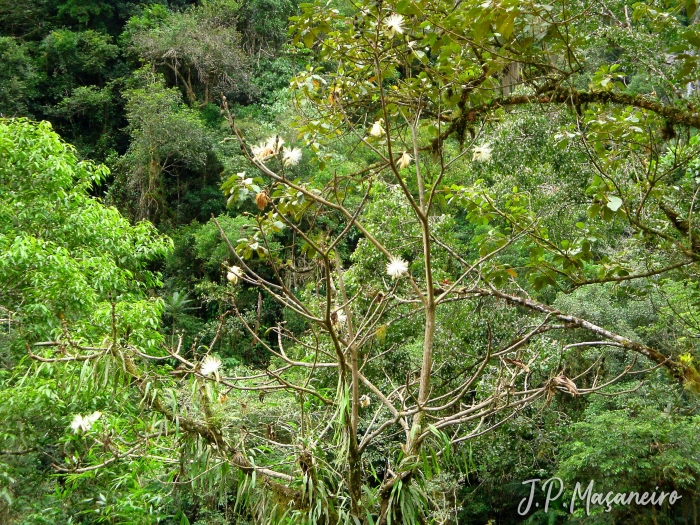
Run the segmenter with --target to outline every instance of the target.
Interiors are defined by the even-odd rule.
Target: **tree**
[[[66,522],[93,506],[89,491],[83,494],[64,479],[55,488],[54,463],[68,461],[85,451],[80,431],[69,427],[77,415],[104,412],[106,416],[94,424],[97,429],[108,416],[112,406],[130,406],[129,388],[110,392],[96,385],[105,380],[117,380],[121,367],[117,353],[91,354],[90,347],[118,336],[144,349],[157,347],[162,338],[158,330],[163,303],[148,294],[160,284],[160,275],[152,268],[171,248],[170,240],[162,236],[148,223],[131,224],[115,210],[89,195],[89,191],[109,174],[105,167],[78,161],[74,149],[62,141],[47,123],[2,119],[0,125],[0,304],[3,320],[0,330],[0,394],[3,429],[0,433],[1,521],[10,523],[19,516],[35,522],[39,517],[47,521]],[[67,368],[47,368],[42,355],[54,355],[53,347],[31,345],[42,341],[55,341]],[[51,500],[59,494],[69,497],[74,491],[77,502],[70,511]],[[100,373],[103,379],[85,389],[87,365]],[[147,496],[122,492],[124,505],[114,513],[128,511],[128,499]],[[144,463],[133,466],[133,474],[144,469]],[[33,368],[27,356],[31,355],[40,366]]]
[[[699,476],[696,468],[698,451],[691,436],[698,432],[698,416],[685,415],[686,410],[671,409],[664,392],[648,387],[644,393],[623,404],[609,398],[591,403],[584,420],[570,427],[570,443],[562,452],[558,475],[566,480],[568,488],[575,486],[569,480],[599,480],[598,484],[616,493],[639,491],[659,494],[662,489],[668,494],[675,490],[685,501],[677,503],[677,507],[685,507],[681,516],[692,516]],[[672,523],[671,517],[659,509],[658,513],[651,513],[643,507],[628,506],[614,509],[608,519],[612,522],[631,521],[638,523]],[[583,523],[602,523],[605,519],[603,509],[594,509],[589,518],[579,510],[578,522]],[[660,401],[667,403],[663,408],[654,406]],[[595,490],[599,492],[604,488],[598,485]]]
[[[215,0],[205,2],[184,12],[167,12],[160,4],[146,11],[143,17],[133,17],[127,26],[126,32],[131,36],[132,48],[137,54],[152,63],[165,68],[166,72],[174,77],[174,83],[183,87],[189,104],[205,106],[221,94],[241,91],[249,83],[247,58],[240,49],[240,36],[236,29],[237,4],[230,0]]]
[[[618,64],[608,66],[585,60],[586,46],[572,44],[592,27],[583,5],[568,23],[564,4],[538,6],[427,2],[385,2],[367,6],[352,18],[322,4],[305,4],[296,20],[297,39],[317,48],[322,59],[334,62],[334,73],[323,75],[311,69],[296,78],[304,112],[297,129],[317,153],[321,169],[335,137],[349,135],[374,153],[373,163],[357,171],[298,182],[284,173],[292,154],[274,136],[265,144],[249,147],[231,117],[230,124],[264,178],[232,177],[223,187],[234,197],[240,187],[270,197],[272,210],[259,219],[262,233],[288,226],[320,260],[324,293],[314,301],[279,282],[270,283],[251,272],[250,283],[262,286],[310,323],[314,344],[279,327],[277,334],[301,354],[269,346],[284,367],[337,368],[340,412],[337,421],[343,428],[342,461],[346,468],[337,484],[347,487],[350,514],[361,520],[370,507],[380,522],[420,515],[421,492],[398,493],[396,487],[415,479],[426,440],[456,426],[450,442],[458,443],[502,424],[535,398],[549,398],[554,387],[576,396],[583,392],[559,369],[536,390],[528,380],[516,387],[542,356],[513,353],[552,330],[586,331],[594,337],[562,348],[609,346],[632,350],[696,390],[700,384],[698,373],[688,361],[633,340],[532,298],[522,286],[541,293],[548,287],[562,289],[654,277],[697,263],[691,221],[695,206],[693,172],[687,169],[698,151],[688,128],[697,126],[691,103],[688,110],[624,90]],[[570,224],[550,236],[552,213],[518,187],[500,195],[478,180],[471,184],[458,183],[459,170],[468,170],[463,159],[488,163],[495,153],[479,136],[484,122],[504,117],[504,108],[556,103],[574,108],[571,131],[565,129],[562,138],[576,139],[595,174],[584,186],[590,200],[569,216]],[[482,361],[472,363],[473,374],[446,391],[434,384],[433,372],[449,361],[438,353],[437,327],[448,321],[437,312],[450,310],[449,303],[476,303],[486,296],[540,315],[530,331],[513,323],[496,349],[490,332]],[[402,387],[398,376],[386,374],[393,387],[384,390],[362,373],[375,336],[418,310],[424,318],[420,370],[407,374]],[[384,478],[369,499],[361,456],[374,440],[399,423],[405,432],[400,459],[413,458]],[[592,247],[602,229],[617,217],[624,219],[653,255],[640,264],[635,240],[619,241],[613,258]],[[462,247],[439,228],[441,214],[456,206],[466,211],[468,221],[484,232],[472,238],[478,253],[462,256]],[[271,253],[255,239],[245,239],[231,246],[244,255],[253,245],[283,277],[289,254]],[[345,277],[338,249],[353,229],[361,234],[349,278]],[[500,72],[514,61],[520,64],[520,89],[500,97]],[[384,263],[395,282],[405,279],[405,288],[354,275],[364,266],[376,274]],[[380,403],[367,429],[359,430],[360,412],[370,402],[366,395],[375,395]],[[464,396],[476,384],[480,384],[471,408],[460,406]],[[671,175],[686,181],[686,190],[665,186]],[[530,255],[521,269],[509,263],[518,252]],[[338,220],[334,228],[319,225],[322,217]],[[655,25],[659,20],[647,21],[641,5],[635,19]],[[687,140],[669,141],[678,126]],[[308,380],[296,386],[299,396],[306,393]],[[680,70],[667,85],[689,73]],[[399,308],[408,303],[416,306],[407,313]],[[576,220],[587,212],[589,224]],[[589,78],[590,90],[578,87]],[[499,384],[509,368],[512,377]],[[633,154],[640,165],[629,165]],[[461,313],[477,311],[475,305]]]
[[[231,250],[222,275],[229,283],[229,308],[220,318],[221,328],[234,315],[255,342],[268,350],[271,365],[264,369],[226,368],[213,352],[221,330],[206,344],[142,349],[125,341],[106,348],[118,353],[132,384],[168,432],[144,435],[125,445],[84,456],[66,468],[80,474],[141,449],[154,456],[182,437],[195,466],[182,466],[181,476],[226,486],[233,465],[241,515],[260,522],[329,523],[420,523],[446,514],[435,475],[458,462],[461,445],[556,400],[601,391],[628,377],[646,377],[652,369],[664,369],[674,382],[696,391],[700,382],[691,351],[670,341],[658,344],[618,331],[612,322],[593,322],[591,312],[573,312],[565,293],[638,285],[642,295],[673,283],[695,283],[697,276],[695,158],[697,154],[695,99],[672,88],[697,74],[694,27],[683,27],[682,7],[638,6],[630,18],[626,5],[502,2],[399,1],[365,2],[351,10],[321,2],[305,4],[295,22],[295,39],[315,51],[328,70],[310,66],[296,78],[299,149],[283,131],[251,146],[223,99],[228,121],[255,173],[235,173],[222,185],[231,205],[253,198],[258,209],[257,229],[236,240],[224,237]],[[498,151],[491,142],[499,122],[519,115],[533,113],[560,130],[559,144],[581,165],[564,211],[557,204],[557,180],[542,180],[541,173],[518,174],[515,187],[504,188]],[[676,58],[654,81],[654,94],[636,92],[625,82],[643,69],[620,47],[620,28],[633,47],[648,46],[657,58],[672,39]],[[237,306],[243,285],[258,287],[285,307],[285,319],[263,333]],[[306,180],[295,175],[300,157],[312,156],[317,170]],[[275,247],[268,239],[286,234],[292,241]],[[265,276],[249,262],[260,259],[269,265]],[[63,357],[46,353],[42,358],[59,364]],[[157,363],[167,360],[179,367],[171,371]],[[601,44],[595,37],[607,30],[611,36]]]
[[[0,66],[0,83],[2,87],[0,94],[0,114],[10,116],[19,113],[24,113],[28,110],[26,100],[36,93],[36,89],[40,76],[28,55],[26,48],[9,37],[0,37],[0,55],[2,59],[2,66]]]
[[[212,146],[211,134],[197,112],[183,104],[181,95],[176,88],[166,89],[163,77],[144,67],[136,73],[131,89],[125,91],[127,117],[131,139],[129,149],[119,161],[120,179],[113,192],[113,198],[138,219],[147,219],[156,224],[168,216],[169,195],[165,191],[173,186],[174,200],[179,200],[186,187],[180,184],[188,170],[201,173],[206,166]],[[168,176],[175,179],[175,184],[166,184],[164,179]]]

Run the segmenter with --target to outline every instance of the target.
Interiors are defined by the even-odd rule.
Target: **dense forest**
[[[699,524],[700,512],[700,20],[696,0],[308,0],[1,0],[0,5],[0,524],[333,525]]]

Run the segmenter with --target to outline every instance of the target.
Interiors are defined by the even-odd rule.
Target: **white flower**
[[[403,25],[404,21],[404,17],[399,14],[393,14],[384,20],[384,23],[387,28],[387,36],[392,39],[395,34],[404,34],[404,29]]]
[[[398,167],[401,169],[408,167],[413,159],[411,155],[406,151],[404,151],[398,162]]]
[[[360,407],[365,408],[369,406],[371,402],[371,397],[370,399],[369,395],[365,394],[359,398],[359,401]]]
[[[274,151],[269,147],[267,143],[263,143],[254,146],[253,145],[251,149],[253,154],[254,160],[262,162],[274,155]]]
[[[235,285],[238,283],[243,276],[243,272],[241,268],[237,266],[233,266],[229,268],[227,275],[227,280]]]
[[[488,143],[481,146],[478,146],[473,149],[472,161],[479,162],[489,162],[492,157],[491,152],[492,154],[492,149]]]
[[[347,316],[342,308],[338,308],[331,313],[331,321],[334,327],[335,328],[339,328],[343,326],[347,320]]]
[[[80,431],[87,432],[92,426],[101,416],[101,412],[97,411],[89,415],[83,416],[76,414],[73,419],[71,423],[71,427],[76,434]]]
[[[302,156],[302,151],[298,148],[294,148],[292,149],[284,147],[283,150],[283,162],[285,166],[293,166],[299,163]]]
[[[216,374],[218,378],[218,371],[222,363],[220,359],[214,356],[208,355],[201,361],[200,367],[200,373],[205,376],[208,376],[212,374]]]
[[[272,150],[274,154],[278,154],[281,150],[284,143],[284,140],[278,135],[269,138],[267,142],[267,146]]]
[[[392,258],[392,260],[387,264],[386,269],[388,275],[394,279],[395,279],[408,272],[408,263],[400,258]]]
[[[380,118],[379,120],[374,123],[369,134],[375,137],[379,137],[384,135],[385,131],[383,127],[383,122],[384,122],[383,118]]]
[[[255,160],[261,161],[261,162],[266,160],[270,157],[276,155],[281,151],[284,140],[277,135],[269,138],[266,142],[252,147],[251,149]]]
[[[78,430],[82,427],[83,423],[83,419],[81,415],[80,414],[76,414],[71,424],[71,428],[72,428],[74,432],[78,432]]]

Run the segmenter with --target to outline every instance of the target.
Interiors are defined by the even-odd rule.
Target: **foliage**
[[[160,285],[159,275],[148,268],[151,261],[163,256],[169,248],[169,241],[159,236],[149,223],[140,223],[131,227],[115,208],[105,207],[86,193],[93,185],[100,184],[108,172],[104,167],[78,161],[73,151],[52,132],[48,124],[35,125],[23,120],[3,120],[1,126],[2,136],[0,174],[2,182],[2,255],[0,266],[1,281],[10,284],[2,290],[2,303],[13,315],[13,330],[22,341],[32,342],[52,337],[60,330],[62,320],[81,332],[81,337],[94,337],[110,332],[110,303],[126,318],[134,315],[135,309],[142,309],[142,322],[148,322],[158,310],[157,303],[145,299],[144,290]]]
[[[177,2],[56,2],[28,5],[2,6],[0,110],[49,117],[82,154],[107,159],[117,176],[78,157],[43,124],[3,120],[0,137],[0,289],[1,322],[0,418],[12,424],[0,432],[0,520],[21,523],[249,523],[389,525],[393,523],[675,523],[692,517],[697,494],[698,291],[699,231],[698,44],[696,2],[624,3],[410,0],[297,2],[284,0]],[[683,496],[678,505],[616,506],[610,511],[519,510],[530,478],[564,479],[569,499],[575,483],[593,479],[603,491],[678,490]],[[131,218],[149,220],[133,226],[94,196],[104,194]],[[151,224],[172,235],[172,245]]]
[[[190,105],[209,103],[222,93],[235,93],[245,89],[248,83],[247,59],[240,49],[240,36],[236,29],[236,13],[239,5],[232,0],[210,0],[183,12],[165,13],[162,7],[157,5],[145,13],[144,17],[132,19],[125,29],[131,38],[132,49],[140,56],[153,63],[163,67],[168,74],[174,75],[175,83],[183,86]]]
[[[26,357],[28,346],[43,341],[62,340],[70,349],[66,355],[110,338],[116,328],[140,348],[154,347],[163,339],[158,330],[162,304],[146,293],[160,284],[160,275],[150,267],[170,250],[171,243],[146,222],[131,226],[116,209],[107,207],[87,193],[109,173],[105,167],[78,161],[72,148],[60,140],[48,123],[37,124],[21,120],[0,120],[0,246],[0,278],[4,284],[0,297],[5,320],[2,330],[2,360],[4,367],[0,382],[3,427],[0,444],[5,500],[0,510],[4,523],[23,515],[29,524],[71,520],[85,511],[85,491],[74,495],[84,501],[68,513],[52,499],[71,496],[76,487],[63,478],[55,491],[51,486],[51,463],[68,461],[83,448],[78,435],[71,437],[66,430],[74,414],[105,410],[112,405],[129,403],[128,391],[102,391],[94,385],[86,389],[86,361],[63,371],[43,365],[34,368]],[[118,378],[119,363],[102,355],[99,373],[100,381]],[[127,499],[139,497],[131,486],[118,512],[130,504]],[[55,512],[42,517],[41,504],[55,508]],[[43,353],[47,346],[39,346],[37,352]],[[154,494],[143,494],[143,498],[154,498]]]
[[[138,72],[132,87],[124,93],[131,140],[129,150],[118,162],[121,178],[120,190],[126,194],[122,197],[114,197],[138,219],[148,219],[157,224],[168,210],[166,192],[172,185],[165,183],[165,176],[175,179],[173,191],[175,199],[179,199],[188,186],[181,187],[180,178],[191,170],[196,172],[205,168],[212,145],[210,134],[196,111],[189,108],[182,102],[180,93],[175,88],[167,89],[162,78],[145,67]]]
[[[597,480],[596,491],[631,492],[655,492],[664,491],[668,494],[675,490],[688,501],[679,509],[666,508],[664,513],[653,518],[636,506],[616,506],[609,519],[613,521],[633,521],[637,523],[671,523],[674,516],[687,514],[698,485],[697,452],[692,436],[697,434],[699,420],[693,408],[678,406],[678,402],[666,394],[651,389],[628,399],[623,403],[595,403],[586,410],[584,420],[569,428],[570,438],[560,457],[558,474],[573,488],[576,480]],[[588,518],[579,510],[575,523],[599,523],[603,509],[595,509]],[[570,501],[572,494],[568,494],[564,501]],[[654,401],[666,404],[655,406]]]
[[[0,87],[0,114],[7,116],[27,114],[28,110],[26,100],[36,95],[37,85],[41,78],[40,74],[31,60],[25,46],[10,37],[0,37]]]

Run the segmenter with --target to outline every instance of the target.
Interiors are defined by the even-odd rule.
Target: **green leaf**
[[[612,196],[608,197],[608,202],[606,205],[609,209],[615,212],[621,207],[623,203],[622,199],[616,196]]]

